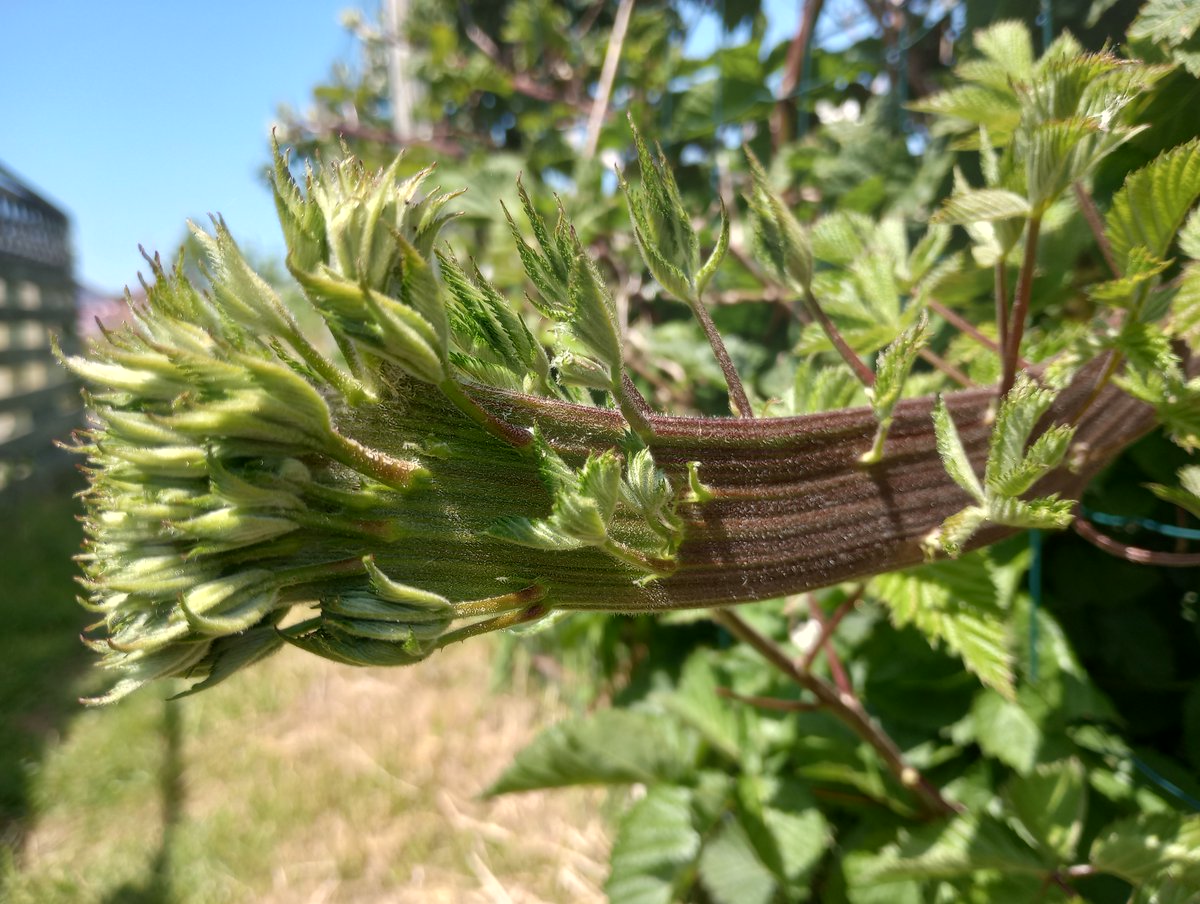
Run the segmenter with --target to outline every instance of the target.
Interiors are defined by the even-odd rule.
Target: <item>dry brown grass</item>
[[[538,729],[563,713],[547,693],[490,693],[487,644],[477,643],[443,652],[415,669],[352,669],[288,650],[216,689],[178,704],[177,729],[162,719],[163,704],[146,693],[118,709],[82,714],[48,757],[38,780],[38,812],[8,889],[15,901],[287,902],[404,902],[474,904],[601,901],[608,841],[602,817],[603,791],[582,789],[481,799],[479,795]]]

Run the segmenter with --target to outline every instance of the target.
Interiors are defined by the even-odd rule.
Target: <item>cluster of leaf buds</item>
[[[90,456],[84,604],[102,615],[90,642],[123,677],[100,701],[112,700],[159,676],[187,677],[195,689],[209,686],[287,642],[345,663],[410,663],[459,638],[540,617],[552,608],[598,608],[626,596],[632,609],[647,607],[637,581],[669,573],[682,528],[674,514],[675,494],[640,440],[617,424],[605,431],[611,450],[581,455],[552,435],[493,416],[475,397],[482,391],[515,389],[569,399],[573,389],[554,379],[547,354],[508,302],[480,275],[433,247],[452,193],[417,194],[428,171],[398,180],[399,161],[376,175],[349,159],[309,173],[303,192],[278,153],[274,188],[289,252],[287,265],[329,330],[323,341],[302,332],[290,308],[248,264],[222,221],[196,235],[207,255],[206,288],[152,259],[152,281],[131,325],[105,334],[88,356],[64,361],[87,384],[94,427],[80,435],[79,450]],[[594,266],[562,221],[551,238],[522,190],[541,251],[519,244],[548,314],[562,323],[606,377],[602,388],[619,391],[623,372],[612,302]]]

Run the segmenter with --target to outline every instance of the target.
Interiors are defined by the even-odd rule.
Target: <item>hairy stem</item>
[[[897,780],[914,794],[927,814],[933,816],[953,815],[958,809],[943,797],[940,792],[913,767],[907,763],[895,742],[870,717],[856,697],[839,691],[833,685],[810,673],[802,671],[770,640],[762,635],[730,609],[714,610],[713,618],[738,639],[755,649],[772,666],[809,692],[834,716],[874,749]]]
[[[707,310],[698,298],[689,304],[699,321],[725,378],[729,395],[731,409],[736,417],[752,417],[752,409],[741,380],[732,361],[722,338]]]

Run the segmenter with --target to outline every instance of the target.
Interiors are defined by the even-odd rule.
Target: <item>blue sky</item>
[[[172,251],[184,234],[185,220],[220,211],[246,245],[269,251],[280,249],[272,202],[257,173],[267,160],[269,128],[280,101],[303,107],[310,88],[327,74],[333,61],[350,56],[354,44],[337,20],[348,0],[208,0],[196,4],[168,0],[5,0],[0,6],[0,32],[5,35],[0,70],[0,162],[71,214],[78,280],[102,290],[117,291],[144,268],[136,246]]]
[[[340,10],[357,5],[375,11],[375,0],[211,0],[192,4],[169,0],[3,0],[0,31],[6,37],[0,63],[0,162],[71,214],[78,280],[94,288],[114,292],[135,279],[143,264],[136,246],[171,253],[184,235],[186,218],[204,221],[209,212],[221,212],[245,247],[277,255],[282,247],[271,199],[258,174],[267,159],[269,130],[280,102],[304,109],[311,87],[327,75],[333,62],[352,58],[355,43],[339,24]],[[784,39],[795,27],[797,4],[788,0],[769,0],[772,38]],[[712,20],[702,21],[690,48],[722,39]]]

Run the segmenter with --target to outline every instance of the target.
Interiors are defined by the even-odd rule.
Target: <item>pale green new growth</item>
[[[921,318],[904,332],[878,356],[874,384],[866,390],[879,425],[871,449],[860,458],[866,464],[873,464],[881,460],[887,434],[892,422],[892,412],[901,395],[910,371],[920,351],[928,342],[928,318],[922,313]]]
[[[1022,376],[1001,402],[992,431],[983,483],[977,478],[944,401],[939,398],[933,414],[939,453],[950,477],[977,501],[949,518],[926,539],[926,551],[931,556],[939,549],[955,558],[968,539],[985,523],[1025,528],[1061,529],[1070,523],[1073,501],[1058,499],[1057,495],[1027,500],[1022,498],[1039,480],[1061,464],[1070,445],[1075,429],[1065,425],[1049,426],[1030,446],[1029,439],[1034,429],[1053,401],[1054,392],[1039,388],[1030,378]]]

